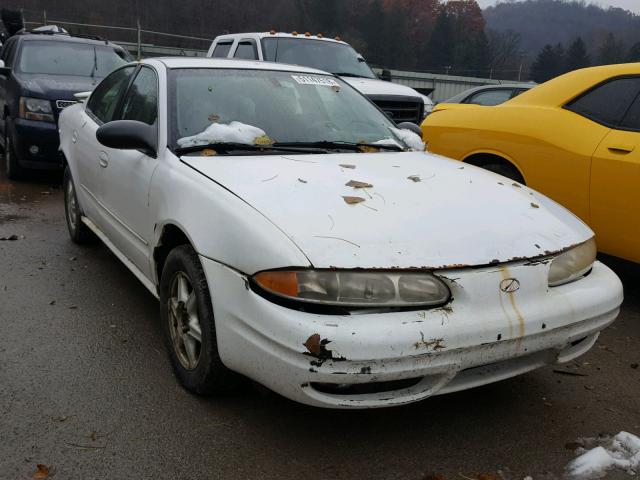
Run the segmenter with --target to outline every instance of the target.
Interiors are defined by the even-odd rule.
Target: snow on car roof
[[[216,58],[188,57],[162,57],[153,59],[162,63],[168,68],[208,68],[231,69],[249,69],[279,71],[315,74],[331,75],[333,74],[320,70],[301,66],[270,62],[232,59]]]

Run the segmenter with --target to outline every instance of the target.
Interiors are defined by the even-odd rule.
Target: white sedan
[[[160,318],[174,372],[184,387],[199,394],[213,394],[233,387],[240,373],[295,401],[322,407],[341,408],[382,407],[403,404],[508,378],[550,364],[571,361],[592,348],[600,331],[616,319],[623,296],[619,278],[597,260],[593,232],[564,208],[526,187],[486,171],[426,153],[419,138],[408,130],[399,130],[372,103],[339,78],[320,71],[295,66],[228,60],[174,58],[148,60],[121,68],[103,80],[86,101],[65,109],[60,118],[61,147],[66,161],[64,183],[66,214],[71,238],[80,244],[97,235],[160,301]]]

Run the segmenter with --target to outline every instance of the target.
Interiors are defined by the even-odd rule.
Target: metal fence
[[[46,25],[59,25],[65,27],[79,27],[94,33],[100,33],[105,31],[134,33],[137,42],[120,41],[110,35],[110,40],[128,49],[130,53],[139,59],[148,57],[171,56],[204,57],[213,39],[175,34],[144,29],[138,20],[136,27],[129,27],[91,24],[48,18],[45,10],[39,19],[30,12],[30,18],[25,18],[25,24],[31,28]],[[448,99],[470,88],[485,85],[495,85],[515,82],[483,78],[439,74],[424,72],[416,72],[396,70],[390,70],[392,82],[408,86],[429,95],[433,101],[438,102]],[[203,49],[174,47],[141,42],[144,34],[165,38],[188,40],[202,43]],[[380,75],[383,69],[374,68],[375,72]]]

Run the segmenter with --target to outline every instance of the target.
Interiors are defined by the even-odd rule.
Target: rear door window
[[[86,109],[89,114],[100,124],[106,123],[112,120],[122,97],[128,86],[136,66],[129,66],[116,71],[105,78],[95,89],[88,101]]]
[[[234,58],[241,59],[254,60],[258,59],[256,44],[253,40],[243,40],[239,42],[239,43],[234,54]]]
[[[627,112],[640,93],[640,77],[626,77],[611,80],[597,86],[575,100],[566,105],[565,108],[578,114],[611,128],[615,128],[620,125]]]
[[[234,41],[226,41],[217,43],[212,54],[212,58],[226,58],[228,55],[232,45]]]
[[[487,106],[494,106],[503,103],[511,98],[512,93],[512,89],[497,89],[495,90],[490,90],[477,93],[467,100],[466,104],[467,103],[482,105]]]

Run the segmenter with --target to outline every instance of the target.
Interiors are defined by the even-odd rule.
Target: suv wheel
[[[19,180],[24,177],[24,168],[19,165],[19,160],[11,142],[11,137],[6,130],[7,121],[5,121],[5,146],[4,153],[6,165],[6,173],[8,178],[12,180]]]
[[[174,371],[183,387],[192,392],[201,395],[211,395],[231,390],[237,384],[238,376],[226,368],[219,357],[213,309],[207,282],[199,259],[193,248],[188,245],[182,245],[172,250],[166,260],[162,273],[160,285],[160,302],[162,326],[166,344]]]
[[[88,243],[94,239],[94,234],[82,221],[82,212],[78,202],[74,184],[69,167],[67,166],[64,171],[63,179],[65,214],[67,224],[70,237],[74,243],[81,244]]]

